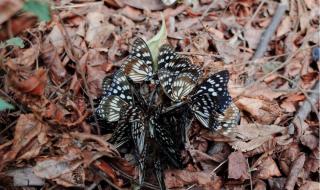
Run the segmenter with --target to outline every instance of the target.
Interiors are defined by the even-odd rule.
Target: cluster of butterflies
[[[181,157],[180,152],[184,147],[184,143],[186,136],[185,131],[187,126],[191,123],[193,116],[201,122],[204,127],[216,132],[227,133],[236,125],[239,119],[239,110],[232,101],[227,89],[227,84],[229,79],[229,75],[228,71],[224,70],[214,74],[200,82],[203,72],[199,67],[191,63],[190,59],[179,55],[168,45],[161,46],[158,57],[157,70],[155,70],[151,53],[147,45],[143,39],[137,38],[133,43],[129,56],[124,62],[119,70],[115,72],[112,77],[104,79],[101,99],[96,110],[96,114],[99,120],[109,123],[116,123],[112,136],[111,142],[119,146],[126,144],[134,146],[134,153],[138,167],[138,177],[139,185],[143,186],[144,179],[148,164],[152,165],[154,173],[161,189],[166,189],[164,182],[163,170],[165,165],[171,164],[176,167],[181,167]]]

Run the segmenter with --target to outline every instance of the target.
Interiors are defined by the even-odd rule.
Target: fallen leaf
[[[242,181],[246,179],[249,179],[249,175],[248,171],[249,171],[248,165],[246,159],[242,153],[243,152],[238,151],[230,154],[228,158],[228,178],[235,179],[239,179]]]
[[[32,168],[28,167],[26,168],[16,169],[7,171],[6,174],[6,175],[14,177],[13,178],[14,182],[14,186],[43,186],[45,183],[44,179],[40,178],[34,174]]]
[[[22,92],[27,93],[32,95],[36,95],[40,96],[44,93],[47,81],[47,73],[45,69],[41,68],[40,68],[37,70],[26,79],[25,80],[21,79],[24,77],[17,75],[19,74],[13,74],[13,72],[10,76],[10,81],[13,87]]]
[[[71,152],[62,156],[58,156],[38,159],[36,164],[33,168],[34,173],[39,177],[47,179],[53,179],[58,177],[64,174],[69,173],[73,171],[79,167],[82,163],[81,159],[80,161],[80,156],[75,154]]]
[[[256,98],[240,97],[236,102],[237,107],[241,110],[250,113],[251,116],[258,122],[262,124],[271,124],[281,113],[282,115],[282,111],[281,109],[277,103],[273,101],[265,100]]]
[[[140,9],[152,11],[156,11],[163,10],[165,7],[161,0],[127,0],[122,3],[124,3],[138,9]]]
[[[298,189],[301,190],[319,190],[320,184],[319,182],[307,180],[308,181],[304,181],[304,184]]]
[[[301,136],[300,139],[301,143],[306,146],[311,150],[315,149],[319,144],[319,139],[315,136],[311,134],[305,134]]]
[[[280,24],[277,29],[276,34],[276,35],[278,38],[281,37],[281,36],[286,34],[291,31],[291,29],[292,25],[291,20],[289,16],[287,16],[283,18]]]
[[[1,14],[0,19],[0,24],[4,23],[6,21],[18,11],[22,8],[23,4],[24,3],[19,0],[5,0],[0,2],[0,10]]]
[[[265,125],[250,124],[246,125],[240,125],[235,127],[234,132],[236,135],[234,142],[229,143],[234,149],[243,151],[244,152],[253,150],[259,147],[265,143],[266,142],[273,138],[273,135],[279,133],[283,132],[287,129],[285,127],[281,127],[276,125]]]
[[[50,71],[49,74],[52,81],[57,85],[58,85],[63,82],[66,78],[67,74],[67,72],[61,60],[58,52],[56,49],[57,44],[56,46],[55,46],[50,43],[45,43],[41,49],[41,57],[44,63],[50,67]],[[61,49],[63,46],[63,40],[62,42],[62,46]]]
[[[256,172],[254,173],[254,177],[255,176],[260,179],[269,179],[275,176],[279,177],[281,174],[275,161],[269,156],[265,159],[264,159],[258,167]]]
[[[41,149],[44,144],[47,143],[48,139],[46,136],[47,134],[47,127],[37,120],[33,114],[21,114],[15,127],[14,137],[13,142],[9,151],[4,154],[0,159],[0,171],[2,166],[6,163],[12,161],[16,159],[28,159],[33,158],[39,155]]]
[[[165,183],[167,188],[179,188],[189,185],[197,184],[204,187],[204,189],[208,189],[209,187],[212,189],[220,189],[222,184],[221,183],[221,179],[217,178],[215,179],[206,173],[202,172],[192,172],[184,170],[169,170],[165,171]]]
[[[111,34],[115,29],[114,25],[110,24],[102,13],[96,12],[90,12],[87,16],[88,28],[86,34],[85,39],[89,45],[89,47],[99,48],[100,47],[104,47],[104,44]]]

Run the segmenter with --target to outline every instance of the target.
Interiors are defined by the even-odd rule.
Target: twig
[[[60,13],[57,13],[59,21],[62,27],[62,33],[65,35],[63,35],[66,41],[66,49],[65,47],[66,52],[70,59],[76,63],[76,69],[79,74],[80,74],[84,84],[85,89],[84,91],[87,95],[89,100],[92,111],[94,111],[94,103],[92,98],[90,94],[89,87],[84,73],[81,69],[81,67],[79,63],[79,58],[74,56],[75,55],[74,47],[71,41],[71,39],[67,31],[59,14]],[[100,129],[99,127],[97,118],[95,114],[93,114],[95,123],[96,124],[97,134],[101,135],[100,134]]]
[[[261,40],[254,55],[252,59],[255,60],[261,58],[267,49],[269,41],[270,41],[277,28],[281,21],[281,19],[285,13],[285,12],[288,8],[288,4],[287,0],[281,0],[283,1],[279,4],[275,13],[270,24],[262,35],[261,38]]]
[[[117,190],[125,190],[121,188],[116,185],[110,180],[109,180],[103,172],[99,170],[98,169],[96,173],[105,181],[111,186]]]
[[[312,34],[307,34],[309,35],[305,37],[303,42],[301,46],[293,53],[282,63],[270,72],[261,77],[254,82],[245,86],[243,90],[234,98],[236,98],[240,96],[249,88],[265,80],[266,78],[275,73],[279,70],[286,66],[300,51],[303,51],[307,49],[308,48],[303,48],[307,42],[307,40],[315,33],[310,33]]]
[[[222,162],[209,173],[210,177],[213,176],[213,175],[217,169],[218,169],[229,160],[227,159]],[[192,185],[185,190],[189,190],[196,186],[196,184],[194,184]]]
[[[312,89],[313,92],[308,96],[309,98],[304,101],[302,105],[299,109],[295,117],[299,119],[301,121],[305,120],[307,116],[308,116],[312,109],[314,109],[315,112],[317,112],[316,108],[314,106],[319,100],[319,94],[320,86],[319,79],[315,84]]]
[[[79,8],[83,7],[94,6],[103,5],[103,2],[101,1],[97,2],[84,3],[80,4],[74,4],[61,6],[51,7],[54,9],[64,9]]]
[[[279,76],[279,77],[284,79],[296,85],[296,86],[299,90],[300,91],[305,95],[307,101],[304,102],[303,106],[306,106],[304,107],[300,106],[302,107],[298,110],[303,114],[302,117],[304,118],[298,117],[301,119],[305,120],[308,115],[312,109],[315,112],[317,112],[317,110],[315,106],[313,105],[318,101],[319,95],[319,81],[317,81],[312,90],[314,93],[310,94],[314,96],[312,100],[311,98],[305,90],[298,84],[294,81],[288,78],[283,76]]]

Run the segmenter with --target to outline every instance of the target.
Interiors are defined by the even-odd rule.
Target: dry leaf
[[[243,151],[244,152],[253,150],[259,147],[265,143],[266,142],[273,138],[273,135],[282,132],[284,132],[287,128],[274,125],[261,125],[249,124],[247,125],[243,125],[237,126],[234,130],[235,135],[236,133],[236,140],[230,144],[234,149]]]
[[[97,12],[90,12],[87,16],[88,28],[86,34],[85,39],[89,44],[90,47],[96,47],[94,48],[104,47],[104,44],[108,39],[115,28],[113,25],[108,22],[104,15],[104,14]]]
[[[238,179],[242,180],[249,179],[249,174],[248,172],[249,170],[246,158],[244,156],[241,151],[237,151],[230,154],[228,158],[228,178],[234,179]]]
[[[258,166],[257,170],[254,174],[257,178],[264,179],[269,179],[275,176],[279,177],[281,174],[275,161],[269,156],[270,157],[268,157],[262,161],[260,165]]]
[[[22,114],[19,118],[17,123],[15,127],[14,137],[12,145],[9,151],[2,156],[0,160],[0,171],[2,165],[3,167],[5,163],[17,159],[29,159],[35,157],[39,154],[42,147],[48,141],[47,134],[47,127],[37,120],[33,114],[25,114],[27,115]]]
[[[236,102],[236,104],[240,110],[246,111],[246,112],[250,113],[253,118],[258,122],[262,124],[271,124],[281,113],[282,115],[282,110],[276,102],[261,99],[244,97],[240,97]]]

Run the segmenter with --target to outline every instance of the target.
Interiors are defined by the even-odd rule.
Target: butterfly
[[[121,113],[132,108],[132,104],[133,98],[131,91],[129,82],[128,82],[126,77],[121,70],[118,70],[113,76],[112,80],[104,80],[102,89],[103,87],[103,92],[101,100],[96,110],[96,114],[103,120],[107,121],[108,122],[114,122],[119,120],[120,118]]]
[[[158,73],[158,77],[161,85],[166,95],[173,101],[178,102],[184,100],[193,90],[197,84],[198,79],[203,73],[199,67],[191,63],[190,59],[183,57],[177,55],[172,48],[168,45],[163,45],[160,49],[158,60],[159,69]]]
[[[121,69],[124,73],[124,74],[130,78],[133,82],[140,83],[144,81],[151,81],[153,77],[153,71],[152,64],[153,62],[151,53],[145,41],[141,38],[137,38],[133,43],[131,50],[128,57],[124,62],[121,67]]]
[[[207,128],[217,131],[222,130],[222,132],[227,132],[236,125],[239,119],[239,110],[232,101],[232,99],[228,92],[227,86],[229,79],[229,72],[226,70],[224,70],[219,72],[212,75],[200,84],[197,90],[194,95],[192,95],[190,103],[190,107],[197,119]]]

